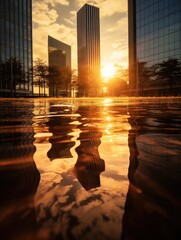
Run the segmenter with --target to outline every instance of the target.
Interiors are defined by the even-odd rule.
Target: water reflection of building
[[[50,36],[48,36],[48,50],[49,62],[49,66],[52,67],[56,68],[62,76],[65,75],[65,71],[71,70],[71,46],[68,45]],[[67,89],[66,91],[65,86],[62,85],[65,83],[62,83],[60,78],[58,78],[59,84],[58,82],[57,84],[55,79],[55,84],[52,82],[50,82],[49,87],[49,94],[51,97],[54,96],[58,96],[63,95],[65,96]],[[70,86],[71,78],[70,76],[68,83]],[[64,74],[61,74],[60,71],[64,71]],[[51,77],[50,81],[54,81],[53,77],[52,79]],[[61,77],[62,79],[64,78],[62,77]]]
[[[146,239],[150,240],[157,239],[162,239],[167,240],[174,239],[178,239],[180,235],[181,221],[180,223],[181,205],[180,197],[181,195],[180,187],[181,179],[181,171],[180,158],[181,150],[180,145],[181,139],[180,110],[180,104],[176,109],[176,104],[168,107],[166,103],[158,105],[160,110],[151,103],[146,104],[140,103],[139,107],[131,106],[129,110],[130,114],[129,122],[131,126],[128,137],[130,152],[130,163],[128,176],[130,181],[125,207],[125,213],[123,219],[123,225],[122,240],[135,240]]]
[[[33,156],[35,152],[35,148],[33,144],[34,140],[34,134],[31,120],[33,115],[31,111],[33,107],[32,104],[28,105],[24,102],[17,107],[17,103],[12,101],[4,101],[0,103],[0,125],[4,127],[0,131],[0,138],[1,140],[0,149],[0,209],[1,213],[0,218],[0,233],[1,239],[17,239],[28,238],[27,235],[35,234],[36,228],[36,222],[34,206],[34,198],[40,179],[40,175],[33,159]]]
[[[101,139],[102,134],[98,127],[90,121],[90,117],[93,117],[93,113],[91,113],[91,108],[89,111],[88,109],[84,107],[80,107],[79,110],[81,113],[82,123],[79,127],[81,131],[80,135],[78,139],[80,141],[80,145],[75,149],[78,155],[78,158],[74,168],[74,171],[78,179],[81,184],[86,190],[90,190],[91,188],[95,188],[100,186],[100,173],[105,170],[105,164],[104,160],[100,158],[99,152],[98,148],[101,143],[100,137]]]
[[[32,66],[32,0],[23,1],[17,0],[11,1],[1,0],[0,3],[1,4],[0,11],[0,66],[0,96],[4,97],[27,96],[32,96],[32,74],[30,73]]]
[[[51,114],[47,123],[48,128],[49,126],[49,132],[53,134],[52,135],[49,139],[49,141],[52,145],[50,150],[48,152],[48,156],[50,160],[53,160],[57,158],[71,158],[72,156],[70,149],[74,146],[75,142],[71,140],[73,138],[70,134],[72,131],[73,126],[69,123],[72,121],[71,114],[75,111],[69,106],[60,105],[58,106],[51,106],[49,110]]]
[[[79,96],[88,96],[92,97],[100,95],[100,31],[99,8],[85,4],[77,13],[77,33],[78,55],[78,76]]]
[[[150,96],[159,95],[180,95],[181,91],[180,74],[178,78],[179,66],[174,66],[175,61],[171,61],[164,65],[162,72],[165,73],[164,79],[162,74],[157,75],[158,69],[159,69],[157,64],[163,63],[163,61],[167,61],[170,59],[177,59],[181,62],[181,0],[165,0],[155,1],[153,0],[149,1],[129,0],[128,3],[129,27],[129,80],[131,95],[152,95]]]

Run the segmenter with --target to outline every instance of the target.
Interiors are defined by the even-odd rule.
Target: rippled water
[[[0,239],[51,239],[65,239],[100,240],[108,239],[113,240],[154,239],[178,239],[181,226],[181,130],[181,98],[118,98],[116,99],[36,99],[0,100],[0,199]]]

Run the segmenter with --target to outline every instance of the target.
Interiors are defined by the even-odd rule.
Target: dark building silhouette
[[[33,122],[32,121],[33,113],[32,115],[33,103],[23,101],[19,106],[16,101],[11,100],[9,101],[1,101],[0,106],[0,129],[1,127],[0,136],[0,209],[1,213],[0,218],[0,233],[1,239],[21,239],[31,237],[29,238],[35,239],[36,231],[36,215],[34,205],[34,199],[40,180],[40,174],[34,161],[33,156],[36,150],[35,146],[33,145],[34,139],[34,130],[32,126]],[[6,126],[4,131],[4,126]]]
[[[70,107],[72,106],[61,105],[59,106],[51,106],[49,110],[53,114],[46,123],[52,135],[49,139],[50,144],[51,142],[51,147],[47,154],[48,157],[51,161],[58,158],[60,159],[67,158],[73,158],[71,151],[71,148],[75,145],[75,141],[72,140],[72,133],[74,128],[77,128],[77,125],[71,124],[72,120],[71,114],[79,113],[81,117],[77,116],[76,119],[80,119],[81,123],[78,127],[81,131],[79,138],[80,144],[75,150],[78,156],[77,161],[74,167],[74,172],[77,178],[81,184],[86,190],[90,190],[91,188],[95,188],[100,186],[100,173],[105,170],[105,162],[100,157],[99,153],[98,148],[101,143],[100,139],[102,135],[101,131],[96,127],[92,125],[90,119],[92,115],[90,117],[93,108],[91,107],[89,112],[86,107],[79,106],[79,109]]]
[[[99,12],[99,8],[85,4],[77,13],[77,38],[78,60],[78,78],[79,96],[99,96],[101,92],[100,87],[100,27]]]
[[[98,148],[101,143],[100,137],[101,139],[102,134],[98,127],[94,126],[91,122],[89,118],[91,113],[92,108],[90,108],[90,111],[87,111],[87,107],[79,107],[79,111],[77,112],[81,113],[81,118],[85,119],[86,120],[82,120],[82,124],[79,127],[81,131],[80,135],[78,139],[80,141],[80,145],[74,150],[78,153],[78,158],[76,163],[74,167],[74,172],[77,178],[81,184],[87,191],[93,188],[99,187],[101,185],[100,180],[100,173],[104,171],[105,169],[105,163],[103,159],[101,159],[99,153]]]
[[[180,68],[181,58],[181,0],[163,0],[157,1],[153,0],[149,1],[129,0],[128,1],[129,38],[129,77],[130,95],[140,96],[141,95],[180,95],[181,91],[181,84],[180,80],[181,72]]]
[[[27,96],[32,96],[33,91],[31,70],[32,66],[32,0],[1,0],[0,3],[0,67],[0,96],[6,97]]]
[[[73,131],[72,129],[74,125],[70,124],[72,120],[70,116],[68,115],[67,117],[67,114],[72,114],[73,112],[72,108],[67,106],[63,106],[59,105],[61,106],[51,106],[49,111],[56,114],[54,116],[52,113],[52,117],[50,117],[48,122],[47,123],[48,128],[49,126],[49,131],[50,133],[51,131],[52,135],[49,139],[50,144],[51,142],[51,147],[47,154],[47,155],[51,161],[58,158],[71,158],[73,157],[70,151],[70,150],[75,144],[76,143],[72,140],[72,136],[69,134]]]
[[[181,203],[180,198],[181,194],[180,185],[181,180],[180,149],[181,132],[180,130],[179,115],[180,103],[171,105],[170,103],[159,104],[159,112],[153,103],[144,103],[140,101],[139,107],[135,108],[135,106],[130,103],[129,110],[130,115],[129,122],[131,126],[128,137],[128,141],[130,152],[130,163],[128,171],[129,185],[125,206],[125,211],[122,224],[122,235],[121,240],[142,240],[146,239],[150,240],[154,239],[157,240],[162,239],[166,240],[175,239],[179,239],[181,236],[180,230],[181,226],[180,216],[181,212]]]
[[[52,67],[56,68],[61,71],[71,70],[71,46],[68,45],[50,36],[48,36],[48,56],[49,66]],[[60,81],[59,85],[58,82],[55,87],[50,80],[54,80],[52,78],[50,79],[49,88],[49,94],[51,97],[57,95],[65,95],[66,91],[65,86],[62,84],[63,78],[58,80]],[[69,83],[70,86],[71,80],[71,75],[68,81]],[[57,90],[56,87],[56,86],[59,86]],[[58,91],[58,92],[56,95],[55,92]],[[68,95],[70,96],[70,90]]]

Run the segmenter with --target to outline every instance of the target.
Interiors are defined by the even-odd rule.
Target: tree
[[[163,62],[156,65],[157,69],[157,75],[159,79],[164,81],[168,81],[169,85],[169,91],[170,97],[172,94],[172,90],[174,82],[176,85],[177,81],[181,78],[181,62],[177,59],[173,58],[169,58],[167,61],[163,61]]]
[[[48,75],[50,90],[50,96],[55,97],[55,96],[57,97],[61,95],[64,96],[68,96],[70,88],[71,88],[71,80],[72,72],[70,68],[68,67],[62,67],[52,66],[50,67],[49,68],[49,77]]]
[[[10,58],[3,62],[1,62],[1,74],[7,85],[11,90],[11,97],[16,97],[16,86],[25,82],[26,81],[25,76],[25,75],[21,61],[15,58]]]
[[[46,95],[45,91],[45,87],[48,85],[48,81],[49,71],[48,67],[45,62],[41,59],[37,58],[34,62],[33,70],[34,84],[35,86],[36,84],[39,88],[39,98],[41,94],[41,89],[43,86],[44,92],[44,96]]]
[[[128,82],[127,84],[128,78],[128,69],[120,65],[116,64],[117,65],[114,65],[115,70],[114,77],[111,79],[110,80],[108,84],[109,94],[112,96],[118,96],[125,95],[127,94],[128,86]]]
[[[51,97],[53,97],[58,96],[58,92],[57,91],[59,84],[60,80],[59,82],[59,72],[57,67],[55,66],[50,66],[49,69],[48,82],[49,80],[49,92]]]
[[[145,95],[144,94],[144,88],[146,84],[147,84],[149,80],[151,75],[151,71],[149,67],[147,66],[147,62],[138,62],[138,75],[139,87],[141,96]]]
[[[64,93],[66,97],[68,97],[70,90],[71,84],[71,80],[72,72],[70,68],[71,67],[62,67],[60,68],[59,69],[59,74],[60,82],[60,86],[62,90],[62,94],[64,95]]]

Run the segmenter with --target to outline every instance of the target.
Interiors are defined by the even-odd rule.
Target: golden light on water
[[[157,238],[159,231],[165,236],[165,226],[170,234],[169,239],[178,234],[175,230],[180,217],[178,211],[180,192],[179,164],[180,160],[180,134],[174,134],[180,130],[180,98],[108,98],[48,99],[20,99],[0,100],[1,128],[2,143],[0,150],[1,159],[0,164],[1,202],[0,231],[6,239],[47,239],[61,237],[66,240],[68,235],[75,239],[90,239],[94,238],[111,239],[118,239],[131,237],[123,234],[131,229],[140,230],[138,235],[147,240],[147,230],[141,236],[140,232],[144,228],[149,230],[150,223],[155,222]],[[167,216],[171,216],[173,233],[168,227],[171,223]],[[164,208],[161,200],[168,203],[168,211]],[[72,225],[71,219],[78,224]],[[161,182],[158,176],[158,171],[161,175]],[[163,220],[159,226],[159,219]]]
[[[110,98],[105,98],[103,102],[103,106],[109,106],[112,101]]]

